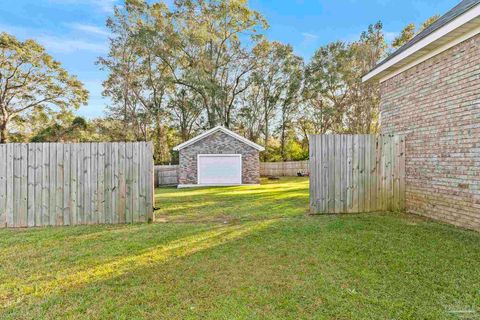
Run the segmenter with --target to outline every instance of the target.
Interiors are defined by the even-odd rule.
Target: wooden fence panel
[[[160,186],[178,185],[178,174],[179,166],[177,165],[156,165],[155,168],[155,186],[159,187]]]
[[[6,221],[7,199],[7,174],[6,176],[7,168],[7,145],[3,144],[0,144],[0,227],[5,227],[7,222]]]
[[[377,137],[373,135],[311,135],[310,140],[310,207],[312,213],[343,213],[370,212],[386,210],[397,211],[404,210],[405,206],[405,140],[403,136],[386,135]]]
[[[304,161],[298,161],[276,162],[260,162],[260,175],[263,176],[297,176],[297,173],[301,172],[302,173],[309,173],[309,161],[308,160]]]
[[[0,144],[0,223],[0,227],[23,227],[89,224],[145,222],[153,220],[153,199],[154,195],[153,176],[153,145],[148,142],[130,142],[126,143],[78,143],[66,144],[60,143]]]
[[[309,172],[309,160],[304,161],[275,162],[260,162],[260,175],[264,177],[269,176],[276,176],[281,177],[296,176],[300,172],[305,174]],[[179,165],[155,165],[154,168],[155,172],[154,177],[154,186],[158,187],[163,186],[173,186],[178,184],[178,175]]]

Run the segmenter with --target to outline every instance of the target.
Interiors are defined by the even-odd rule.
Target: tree
[[[308,113],[312,123],[312,127],[315,128],[315,133],[340,132],[343,130],[343,116],[346,110],[348,101],[348,82],[351,77],[352,71],[352,53],[347,44],[343,42],[337,41],[329,44],[317,50],[305,70],[305,87],[303,93],[305,102],[310,110]]]
[[[371,83],[363,83],[361,79],[385,54],[386,46],[382,30],[382,24],[379,22],[369,26],[367,30],[361,34],[360,39],[352,43],[334,42],[319,49],[307,66],[305,73],[304,99],[305,107],[303,111],[303,119],[297,121],[305,140],[308,140],[307,131],[312,130],[316,133],[336,132],[361,133],[373,133],[377,131],[379,103],[379,90],[378,85]]]
[[[170,51],[177,55],[181,64],[179,72],[175,72],[176,83],[184,86],[196,92],[200,97],[206,112],[207,121],[210,128],[220,124],[229,127],[233,124],[233,120],[240,97],[250,86],[250,73],[256,69],[257,65],[254,52],[256,45],[262,41],[258,31],[268,26],[265,19],[257,12],[248,8],[246,0],[212,0],[200,1],[180,0],[175,2],[175,32],[173,41],[180,50]],[[242,43],[242,38],[248,41],[248,46]]]
[[[25,116],[36,110],[64,110],[77,109],[88,100],[88,91],[84,89],[83,85],[75,76],[69,75],[67,71],[45,51],[43,47],[33,40],[19,41],[13,36],[6,33],[0,33],[0,143],[8,142],[8,132],[11,121],[20,115]]]
[[[136,137],[143,139],[153,138],[156,149],[156,160],[164,162],[170,158],[168,140],[169,128],[175,127],[180,129],[180,140],[186,139],[193,131],[195,126],[200,126],[204,115],[209,128],[221,124],[229,128],[234,123],[242,93],[250,86],[249,75],[256,67],[253,49],[259,41],[257,29],[265,25],[262,17],[256,12],[248,8],[245,0],[233,0],[225,1],[213,0],[203,1],[178,0],[170,7],[161,2],[150,4],[143,0],[126,0],[125,6],[116,8],[113,17],[109,19],[107,25],[112,33],[109,56],[99,59],[99,64],[109,72],[109,78],[104,83],[104,94],[110,97],[113,102],[109,109],[109,117],[123,120],[127,126],[133,128]],[[187,103],[187,99],[195,99],[194,103]],[[248,40],[248,45],[244,45],[243,39]]]
[[[392,45],[393,49],[397,49],[399,48],[408,42],[416,35],[427,28],[428,27],[440,18],[440,16],[439,15],[435,15],[425,20],[417,30],[417,28],[414,23],[411,23],[406,26],[397,37],[393,40]]]
[[[169,108],[171,111],[173,119],[178,131],[182,142],[184,142],[192,138],[193,133],[200,127],[203,120],[200,116],[202,111],[198,97],[194,93],[187,90],[180,90],[176,96],[170,102]]]
[[[365,134],[376,133],[378,130],[378,120],[380,105],[380,96],[379,85],[375,82],[370,81],[365,84],[362,80],[362,76],[372,69],[381,58],[385,55],[387,46],[384,37],[382,29],[382,24],[379,22],[373,25],[370,25],[366,31],[362,33],[359,40],[354,42],[349,46],[352,56],[352,71],[347,79],[349,95],[348,100],[348,105],[344,119],[346,132],[357,134]]]
[[[75,117],[68,123],[64,124],[57,122],[43,129],[31,139],[31,142],[63,142],[70,141],[70,142],[77,141],[75,142],[82,141],[82,132],[88,128],[87,122],[84,118],[80,117]]]
[[[395,50],[399,48],[408,42],[415,36],[416,32],[416,28],[415,24],[411,23],[409,24],[408,24],[392,42],[392,46]]]
[[[432,16],[422,23],[422,24],[419,29],[419,32],[423,31],[435,22],[442,16],[439,15],[436,15]]]
[[[116,7],[114,16],[107,21],[107,25],[110,29],[113,35],[110,41],[110,51],[108,57],[99,59],[98,63],[105,69],[109,71],[109,77],[104,83],[104,95],[111,97],[113,103],[109,108],[109,115],[113,118],[122,119],[127,128],[132,128],[134,140],[144,140],[153,139],[155,150],[155,158],[161,161],[168,161],[170,157],[169,147],[167,143],[167,126],[170,113],[168,109],[168,95],[173,85],[170,79],[170,69],[159,54],[166,33],[155,25],[154,15],[160,15],[168,11],[165,5],[159,4],[151,6],[142,1],[126,1],[124,8]],[[128,135],[127,130],[124,135]]]

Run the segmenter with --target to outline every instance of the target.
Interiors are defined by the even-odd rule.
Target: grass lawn
[[[402,214],[378,214],[306,216],[308,205],[308,181],[299,177],[264,184],[258,187],[244,187],[185,189],[164,188],[156,191],[158,223],[114,226],[89,226],[0,231],[0,319],[46,319],[50,318],[101,319],[187,319],[192,318],[215,319],[312,319],[480,319],[480,234]]]

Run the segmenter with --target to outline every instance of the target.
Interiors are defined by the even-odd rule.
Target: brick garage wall
[[[256,149],[238,140],[223,132],[215,132],[209,136],[181,150],[180,149],[179,174],[179,184],[197,184],[197,154],[242,154],[242,184],[260,184],[260,172],[259,151]]]
[[[407,173],[406,189],[407,210],[411,212],[467,228],[480,230],[480,35],[476,35],[452,48],[386,81],[381,84],[381,124],[383,133],[407,133],[406,157]]]

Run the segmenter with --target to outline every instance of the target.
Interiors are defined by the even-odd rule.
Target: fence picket
[[[137,142],[133,143],[75,143],[71,144],[57,143],[16,143],[0,145],[0,169],[0,228],[9,227],[57,226],[64,225],[138,222],[151,221],[153,217],[153,147],[151,143]],[[129,220],[126,215],[127,203],[131,207]],[[130,145],[130,150],[134,150],[128,158],[126,145]]]
[[[372,212],[382,210],[403,210],[405,206],[405,139],[399,136],[381,136],[377,137],[370,135],[311,135],[310,140],[311,151],[309,165],[312,169],[310,180],[312,185],[310,199],[312,213]]]
[[[6,164],[7,162],[7,144],[0,144],[0,165],[0,180],[0,227],[5,227],[7,223],[6,219],[7,213],[7,172],[6,174],[7,168]]]

